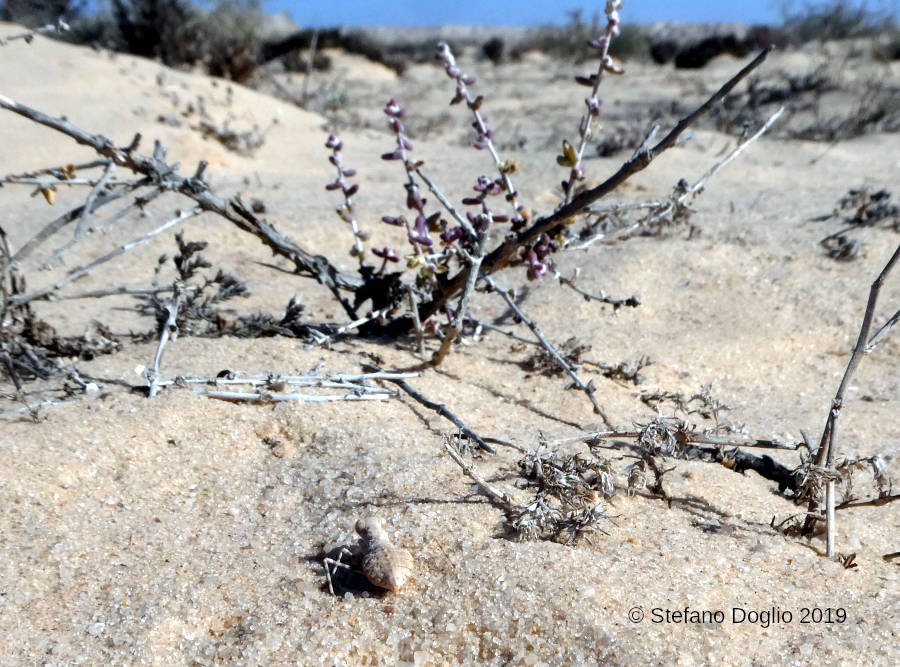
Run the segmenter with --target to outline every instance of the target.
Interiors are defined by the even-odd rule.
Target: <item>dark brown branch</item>
[[[521,248],[530,246],[543,234],[551,231],[556,227],[581,212],[593,203],[616,189],[633,175],[647,167],[655,157],[674,145],[682,133],[728,94],[741,81],[762,63],[772,51],[771,47],[762,52],[751,62],[727,82],[701,106],[684,118],[661,140],[653,147],[636,153],[620,167],[618,171],[601,184],[578,195],[569,203],[551,214],[540,219],[529,228],[503,243],[485,257],[481,267],[483,273],[490,274],[512,262]],[[419,316],[423,322],[440,310],[446,302],[465,285],[472,267],[465,267],[449,279],[441,283],[440,287],[431,300],[420,307]],[[396,328],[406,332],[412,325],[411,318],[403,318],[396,321]]]
[[[606,295],[603,291],[598,295],[590,293],[580,288],[575,281],[575,276],[567,278],[558,273],[557,279],[560,284],[568,286],[583,297],[587,301],[596,301],[610,305],[616,310],[621,307],[630,307],[635,308],[641,305],[640,300],[635,296],[622,299],[617,299]]]

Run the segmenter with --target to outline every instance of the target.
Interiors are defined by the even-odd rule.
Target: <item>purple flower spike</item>
[[[395,226],[403,226],[404,220],[402,217],[388,216],[387,215],[382,217],[382,221],[388,224]]]
[[[402,154],[399,148],[394,151],[390,153],[386,153],[381,156],[382,159],[388,161],[395,160],[399,160],[403,158]]]
[[[364,249],[362,243],[365,235],[359,228],[356,218],[356,212],[352,197],[359,191],[359,185],[346,180],[356,175],[356,170],[344,166],[341,150],[342,142],[337,135],[331,134],[327,137],[325,146],[332,150],[328,158],[330,162],[336,169],[337,174],[335,180],[325,186],[325,190],[332,191],[341,190],[344,198],[344,204],[335,211],[342,220],[351,225],[354,239],[350,254],[358,259],[363,266]]]

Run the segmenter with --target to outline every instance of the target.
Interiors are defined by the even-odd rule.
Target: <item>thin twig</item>
[[[452,422],[458,429],[468,437],[477,443],[479,447],[491,453],[496,453],[496,450],[485,442],[483,438],[474,431],[465,425],[457,416],[447,409],[445,405],[433,402],[411,387],[403,379],[388,377],[383,377],[384,380],[394,383],[415,400],[427,408],[433,411]],[[379,367],[369,364],[363,364],[363,368],[369,371],[376,372],[384,372]]]
[[[14,295],[10,301],[17,306],[39,299],[46,299],[57,290],[89,273],[98,266],[103,264],[123,254],[136,247],[148,242],[154,237],[186,219],[196,216],[204,212],[203,207],[196,207],[189,210],[178,212],[174,217],[158,227],[135,239],[116,248],[112,251],[86,265],[74,268],[63,278],[46,288],[27,294]]]
[[[534,340],[525,338],[513,332],[489,323],[479,321],[477,325],[485,329],[502,334],[517,341],[530,345],[540,346],[541,342]]]
[[[115,169],[115,164],[111,161],[107,161],[102,175],[94,184],[85,201],[80,213],[72,239],[67,243],[58,248],[47,261],[46,264],[53,264],[60,260],[66,251],[80,241],[84,234],[85,222],[92,212],[98,195],[106,189],[109,180]]]
[[[863,319],[856,344],[830,408],[815,459],[815,466],[831,468],[837,447],[837,427],[843,404],[845,392],[863,354],[868,341],[871,324],[881,288],[888,275],[900,258],[900,245],[898,245],[891,257],[871,286]],[[805,535],[811,533],[815,524],[815,519],[809,517],[802,528]],[[819,502],[817,498],[810,500],[809,513],[818,512]],[[831,522],[825,529],[834,530]]]
[[[897,321],[900,320],[900,309],[886,321],[886,322],[872,337],[868,342],[864,350],[866,354],[870,353],[875,347],[887,334]]]
[[[417,340],[419,357],[424,358],[425,354],[424,333],[421,322],[418,316],[418,305],[414,288],[411,286],[407,286],[410,308],[413,318]]]
[[[450,214],[463,228],[470,238],[477,238],[477,233],[467,218],[460,214],[457,210],[437,186],[419,166],[414,171]]]
[[[59,300],[73,300],[87,298],[100,298],[108,296],[123,295],[151,295],[169,292],[173,289],[171,286],[159,286],[143,288],[130,288],[125,285],[108,289],[92,290],[78,293],[55,296]]]
[[[637,307],[641,305],[640,300],[635,296],[630,297],[623,299],[616,299],[608,296],[601,290],[600,295],[594,295],[578,287],[575,281],[579,272],[577,268],[572,278],[567,278],[557,272],[556,277],[559,283],[568,286],[579,294],[587,301],[596,301],[610,305],[616,310],[621,307]]]
[[[154,398],[161,388],[158,382],[160,364],[164,350],[170,338],[174,341],[177,337],[178,332],[177,319],[183,296],[183,286],[179,281],[173,285],[174,293],[166,307],[168,316],[160,331],[160,337],[152,368],[147,370],[147,378],[149,382],[148,394],[150,398]]]
[[[587,395],[593,406],[594,410],[608,427],[612,426],[596,399],[595,395],[595,388],[591,380],[587,385],[583,382],[572,367],[565,360],[551,343],[545,339],[535,323],[524,314],[506,290],[502,288],[486,273],[482,273],[482,277],[491,289],[501,296],[520,321],[529,328],[544,348],[572,379],[574,384]]]
[[[85,208],[85,204],[70,210],[50,222],[23,245],[12,257],[12,262],[18,264],[23,261],[46,240],[55,234],[66,225],[78,219]],[[151,183],[149,179],[142,180],[129,184],[112,191],[106,191],[99,194],[93,207],[94,211]]]
[[[685,198],[690,195],[697,193],[704,188],[707,181],[713,177],[716,173],[742,153],[747,147],[758,139],[769,130],[774,123],[779,119],[785,110],[784,105],[772,114],[758,130],[751,136],[741,142],[723,158],[712,165],[709,170],[694,183],[683,196]]]
[[[246,377],[239,376],[229,373],[219,377],[177,376],[171,379],[157,380],[157,385],[161,387],[179,385],[240,386],[240,385],[264,387],[274,392],[282,392],[285,387],[304,387],[350,389],[373,393],[396,393],[384,388],[370,386],[358,383],[375,380],[404,379],[419,377],[419,373],[410,372],[404,373],[383,373],[349,374],[333,374],[328,376],[314,375],[303,375],[299,376],[270,374]]]
[[[445,449],[454,461],[458,464],[465,474],[477,484],[487,495],[509,511],[515,511],[521,509],[508,495],[497,490],[475,472],[474,468],[465,462],[457,451],[452,446],[446,438],[443,444]]]
[[[363,401],[380,401],[387,400],[398,395],[395,393],[366,393],[352,392],[344,394],[322,395],[314,395],[298,393],[271,393],[267,392],[251,393],[246,392],[198,390],[195,394],[211,398],[229,401],[266,403],[285,402],[290,401],[315,403],[332,402]]]
[[[603,240],[620,239],[634,234],[637,230],[654,224],[670,215],[677,207],[685,206],[689,198],[697,195],[703,190],[706,184],[719,170],[732,161],[752,143],[761,137],[775,122],[783,114],[785,107],[777,109],[754,134],[738,144],[734,149],[715,163],[698,179],[694,183],[683,190],[679,194],[661,202],[646,202],[641,205],[633,205],[629,208],[651,208],[656,209],[642,219],[630,225],[616,229],[610,232],[601,232],[581,241],[577,246],[572,246],[572,249],[585,249],[597,242]],[[613,210],[629,210],[623,207],[613,207]],[[591,208],[592,212],[600,210]]]

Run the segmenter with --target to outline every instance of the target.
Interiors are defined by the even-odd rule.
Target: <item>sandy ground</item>
[[[619,493],[609,503],[605,533],[573,546],[506,539],[501,511],[479,494],[440,448],[450,424],[405,397],[377,403],[245,405],[216,402],[173,387],[152,401],[122,387],[142,384],[133,369],[152,360],[154,342],[76,365],[102,385],[98,393],[42,409],[35,424],[7,400],[0,435],[0,664],[623,664],[898,664],[898,566],[881,558],[898,549],[898,505],[840,512],[837,551],[857,554],[853,570],[823,557],[823,541],[784,537],[769,525],[798,511],[769,481],[700,462],[680,462],[664,482],[673,502]],[[817,242],[837,224],[808,221],[829,211],[850,186],[895,187],[900,175],[900,137],[885,133],[827,145],[763,138],[710,183],[691,220],[701,234],[642,238],[558,256],[563,274],[580,267],[582,288],[641,299],[642,307],[615,312],[546,281],[531,284],[524,305],[552,341],[574,336],[593,347],[588,358],[616,363],[646,355],[653,359],[639,388],[592,376],[612,422],[626,428],[655,414],[637,398],[643,390],[695,392],[705,385],[732,409],[721,415],[753,437],[816,438],[858,330],[869,285],[897,245],[896,232],[865,229],[861,258],[841,264],[826,257]],[[469,119],[449,102],[451,84],[436,67],[414,66],[402,77],[357,59],[336,56],[336,72],[318,75],[342,103],[327,118],[242,87],[164,68],[152,62],[37,39],[0,48],[0,93],[125,143],[141,131],[144,151],[159,137],[186,173],[205,158],[214,189],[262,197],[282,232],[352,269],[349,232],[333,213],[339,202],[322,188],[332,175],[323,143],[329,128],[341,130],[346,162],[360,171],[359,221],[381,243],[400,241],[378,218],[404,211],[400,166],[376,158],[392,146],[380,109],[392,95],[407,107],[416,154],[457,201],[491,167],[486,155],[466,146]],[[442,367],[410,382],[425,395],[439,399],[479,432],[534,448],[540,439],[573,436],[599,425],[588,401],[562,381],[529,374],[521,365],[531,352],[498,335],[454,351]],[[574,135],[584,91],[570,82],[571,66],[530,53],[523,62],[497,67],[463,58],[465,69],[484,72],[485,107],[504,155],[523,163],[515,181],[530,209],[552,211],[561,171],[553,160],[562,138]],[[181,339],[167,349],[163,369],[170,375],[213,375],[220,371],[303,373],[321,363],[325,372],[352,371],[376,356],[385,368],[406,368],[419,363],[408,342],[343,340],[326,349],[291,339]],[[841,429],[841,452],[849,457],[883,454],[895,478],[900,434],[900,339],[895,334],[864,359],[849,392]],[[207,258],[244,278],[254,295],[234,308],[281,313],[291,294],[305,302],[310,319],[344,321],[324,288],[253,263],[274,261],[256,239],[205,215],[185,227],[187,239],[210,241]],[[358,590],[335,600],[325,588],[320,558],[336,546],[353,543],[356,518],[378,512],[417,560],[413,580],[397,594]],[[603,86],[607,106],[699,101],[740,65],[725,57],[698,74],[638,65]],[[703,127],[616,193],[617,202],[664,196],[679,178],[697,179],[735,140]],[[5,112],[0,123],[0,174],[92,158],[71,140]],[[148,206],[148,216],[95,233],[49,272],[34,270],[56,244],[24,268],[34,288],[164,220],[179,203],[163,198]],[[80,334],[97,318],[118,332],[152,327],[118,298],[38,304],[37,310],[63,333]],[[0,189],[0,221],[14,249],[84,193],[59,192],[54,210],[24,187]],[[277,121],[254,156],[236,155],[192,129],[196,114],[175,127],[156,121],[160,115],[182,114],[200,98],[211,117],[243,130]],[[77,283],[77,289],[149,284],[158,255],[175,251],[170,233]],[[523,503],[530,493],[517,487],[517,451],[502,449],[475,462],[482,475]],[[813,69],[816,54],[775,54],[767,68]],[[900,275],[884,288],[879,323],[900,303]],[[506,310],[493,296],[477,295],[473,310],[488,321]],[[622,158],[590,159],[588,179],[598,183]],[[620,487],[630,461],[609,453]],[[521,287],[525,278],[516,269],[502,275],[503,285]],[[687,609],[708,613],[701,623],[672,616]],[[796,454],[775,457],[795,466]]]

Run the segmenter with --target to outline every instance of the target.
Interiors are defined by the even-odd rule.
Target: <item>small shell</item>
[[[410,553],[403,548],[392,544],[386,532],[386,522],[378,517],[369,517],[357,522],[356,529],[362,538],[363,544],[362,571],[373,585],[392,591],[399,590],[409,578],[413,568],[413,559]]]

